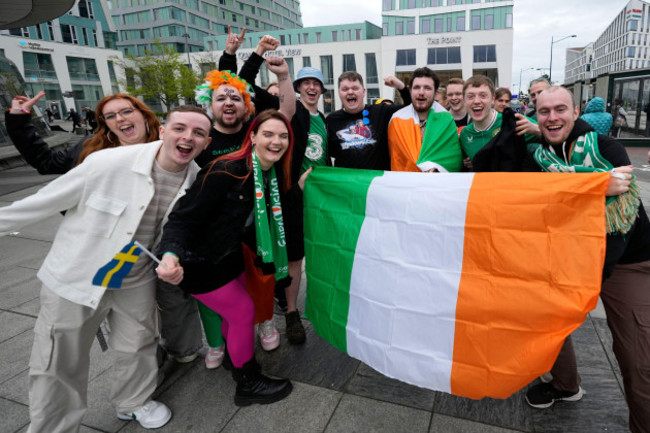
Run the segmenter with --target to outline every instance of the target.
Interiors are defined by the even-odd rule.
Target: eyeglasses
[[[115,120],[118,114],[124,118],[128,118],[129,117],[135,112],[135,108],[126,108],[121,110],[116,113],[106,113],[101,116],[102,119],[107,122]]]

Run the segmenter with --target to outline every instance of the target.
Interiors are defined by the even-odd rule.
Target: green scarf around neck
[[[270,168],[268,175],[271,206],[271,225],[269,221],[269,217],[266,204],[263,172],[258,158],[253,148],[252,158],[255,192],[255,219],[257,255],[262,258],[263,263],[274,263],[275,269],[275,281],[288,277],[288,261],[286,248],[285,231],[283,221],[279,186],[274,165]]]
[[[534,159],[544,172],[573,172],[578,173],[609,172],[615,167],[600,154],[598,147],[597,133],[592,131],[575,139],[569,148],[568,163],[561,157],[556,154],[551,147],[539,146],[534,154]],[[640,203],[640,190],[633,174],[629,191],[617,196],[606,197],[606,222],[608,234],[616,233],[625,234],[629,231],[637,216]]]

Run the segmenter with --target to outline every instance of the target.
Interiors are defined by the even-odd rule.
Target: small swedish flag
[[[142,250],[135,242],[131,242],[124,247],[111,261],[98,270],[92,281],[93,285],[105,287],[113,289],[121,289],[122,281],[129,273],[137,261]]]

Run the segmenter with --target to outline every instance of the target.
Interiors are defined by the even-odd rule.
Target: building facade
[[[153,41],[156,40],[162,44],[173,48],[180,53],[202,51],[204,47],[204,37],[227,34],[229,25],[234,32],[239,32],[245,27],[249,32],[268,31],[285,28],[301,28],[302,24],[299,0],[106,0],[112,21],[119,34],[118,48],[125,54],[137,56],[144,55],[146,51],[154,50]]]
[[[437,72],[443,84],[452,76],[466,79],[475,74],[487,75],[499,86],[509,86],[512,81],[513,23],[513,0],[492,1],[484,0],[383,0],[382,28],[368,22],[333,26],[324,26],[299,29],[252,33],[247,32],[245,41],[237,54],[242,63],[254,49],[260,37],[267,33],[280,40],[281,45],[277,53],[287,58],[292,74],[305,66],[319,67],[323,72],[327,89],[321,108],[326,114],[342,107],[338,96],[336,79],[344,71],[355,70],[365,76],[368,102],[381,98],[396,99],[397,93],[383,85],[383,77],[390,74],[407,81],[414,70],[422,66],[428,66]],[[225,47],[226,35],[205,38],[205,50],[217,57]],[[260,84],[266,85],[269,80],[268,72],[263,68],[258,79]],[[201,54],[197,53],[192,63],[201,63]]]
[[[650,31],[650,3],[643,0],[630,0],[597,39],[592,43],[582,48],[571,48],[567,50],[564,85],[573,91],[576,103],[583,104],[595,96],[601,97],[607,101],[608,107],[612,107],[615,100],[620,99],[627,113],[627,132],[646,136],[647,116],[644,110],[650,102],[650,59],[648,51],[648,42]]]
[[[78,0],[70,11],[57,19],[27,27],[0,31],[0,54],[13,62],[25,80],[25,87],[28,95],[32,96],[42,90],[47,94],[39,103],[40,109],[51,108],[58,117],[64,117],[71,107],[80,110],[82,106],[94,106],[105,96],[119,91],[117,70],[113,66],[112,58],[122,58],[121,52],[116,50],[117,34],[109,21],[105,3],[99,0]]]

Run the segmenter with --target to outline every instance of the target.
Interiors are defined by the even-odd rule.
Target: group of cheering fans
[[[612,171],[607,193],[607,213],[633,209],[608,225],[602,296],[614,339],[614,350],[623,376],[632,432],[650,432],[650,227],[625,149],[614,139],[597,133],[581,118],[569,90],[544,83],[542,90],[530,93],[537,112],[529,118],[498,105],[492,80],[479,74],[468,79],[453,78],[446,83],[446,97],[435,101],[440,82],[436,73],[426,67],[415,69],[408,86],[394,76],[385,77],[385,85],[398,90],[405,104],[366,104],[363,77],[355,71],[344,72],[337,81],[342,108],[325,117],[317,108],[326,86],[321,71],[308,66],[298,71],[293,81],[285,59],[265,54],[278,48],[278,40],[265,35],[238,72],[236,54],[244,35],[230,33],[217,70],[208,73],[195,98],[209,107],[179,106],[170,111],[163,126],[143,102],[127,94],[108,95],[96,106],[97,124],[94,135],[62,151],[51,151],[30,123],[30,110],[44,94],[31,98],[16,96],[6,117],[7,130],[26,161],[44,174],[63,174],[36,193],[0,209],[0,236],[63,211],[65,215],[38,275],[43,284],[29,372],[31,433],[78,431],[86,406],[90,348],[102,320],[110,326],[109,344],[114,356],[111,400],[119,419],[137,421],[145,428],[159,428],[171,420],[171,409],[151,398],[159,380],[159,340],[166,354],[179,362],[193,362],[203,345],[203,330],[209,347],[204,361],[207,368],[227,367],[237,383],[234,400],[237,405],[277,402],[292,393],[291,381],[264,376],[254,354],[256,335],[264,350],[275,350],[282,340],[273,320],[274,296],[285,310],[286,336],[291,344],[304,344],[306,335],[297,303],[304,256],[302,190],[312,168],[320,166],[439,173],[470,171]],[[552,369],[539,384],[530,387],[525,398],[532,407],[545,408],[560,400],[578,401],[583,395],[570,336]],[[154,253],[159,262],[142,253],[118,288],[91,284],[97,271],[133,240]],[[263,62],[278,80],[265,90],[253,84]]]

